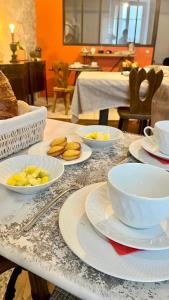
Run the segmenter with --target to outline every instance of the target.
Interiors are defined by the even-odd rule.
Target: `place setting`
[[[157,166],[165,170],[169,171],[169,121],[158,121],[160,122],[156,122],[154,128],[148,126],[144,129],[144,133],[145,137],[142,138],[137,140],[130,144],[129,149],[129,151],[133,157],[140,161],[144,163],[148,163],[152,165]],[[152,134],[153,135],[148,135],[148,129]]]
[[[50,141],[43,141],[35,144],[28,149],[28,154],[33,155],[38,155],[36,154],[50,156],[58,158],[65,166],[77,164],[83,162],[89,158],[92,154],[92,150],[89,146],[82,142],[80,142],[77,138],[70,136],[60,136]]]
[[[64,203],[61,209],[59,217],[59,227],[64,240],[70,249],[83,261],[87,264],[100,271],[109,275],[123,279],[140,282],[156,282],[169,279],[169,224],[168,220],[169,212],[169,188],[168,186],[169,174],[160,168],[144,164],[136,163],[128,163],[113,167],[109,172],[107,178],[107,182],[102,182],[86,186],[69,196]]]

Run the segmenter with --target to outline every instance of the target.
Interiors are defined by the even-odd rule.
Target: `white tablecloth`
[[[85,173],[87,182],[84,184],[86,185],[106,180],[108,171],[112,165],[117,164],[127,156],[129,144],[139,137],[135,135],[124,134],[124,139],[120,141],[110,149],[103,152],[93,152],[91,158],[81,164],[74,165],[66,167],[63,177],[47,191],[33,196],[29,195],[24,196],[14,193],[8,202],[7,197],[3,197],[3,189],[1,186],[0,209],[0,254],[23,267],[84,300],[129,300],[134,299],[145,300],[164,300],[168,299],[169,291],[168,281],[160,283],[141,283],[127,281],[112,277],[96,270],[82,262],[66,245],[60,233],[58,222],[59,211],[61,206],[68,196],[68,194],[57,202],[55,206],[46,213],[29,232],[23,233],[21,229],[43,205],[49,201],[57,194],[71,186],[76,182],[81,174]],[[45,129],[45,139],[49,140],[61,135],[73,135],[79,125],[51,120],[47,120],[47,125]],[[134,159],[129,158],[130,162]]]
[[[129,77],[123,75],[119,72],[84,72],[80,74],[77,80],[73,97],[72,104],[72,122],[75,123],[78,121],[78,117],[80,113],[92,112],[105,109],[114,107],[127,106],[129,105]],[[157,119],[163,119],[169,118],[169,113],[166,113],[166,100],[169,104],[169,77],[164,77],[162,84],[160,88],[156,93],[155,102],[153,101],[154,108],[153,109],[153,123]],[[163,117],[164,111],[165,109],[165,117]]]

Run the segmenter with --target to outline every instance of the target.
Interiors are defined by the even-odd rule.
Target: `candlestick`
[[[10,48],[12,52],[11,61],[9,62],[13,63],[17,63],[18,62],[17,59],[16,50],[17,52],[17,43],[12,42],[10,45]]]
[[[9,24],[9,28],[11,33],[12,41],[13,44],[14,42],[14,35],[15,25],[13,24]]]

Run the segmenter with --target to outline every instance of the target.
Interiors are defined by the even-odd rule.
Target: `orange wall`
[[[36,0],[37,31],[37,45],[42,48],[43,59],[45,59],[47,64],[47,79],[49,95],[53,94],[52,93],[53,79],[53,73],[48,70],[52,67],[52,62],[56,60],[62,60],[69,63],[73,63],[75,61],[82,61],[80,54],[81,49],[86,46],[67,46],[63,45],[63,31],[62,6],[62,0]],[[140,66],[151,64],[152,60],[153,52],[153,47],[137,47],[136,49],[135,60],[138,61]],[[106,59],[99,60],[99,63],[103,65],[103,67],[106,70],[116,62],[111,60],[106,58]],[[113,51],[126,49],[121,47],[103,47],[104,50],[110,49]],[[99,48],[94,46],[97,50]],[[87,47],[89,48],[93,46]]]

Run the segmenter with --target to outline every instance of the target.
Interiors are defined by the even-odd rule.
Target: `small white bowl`
[[[111,169],[108,174],[108,195],[112,205],[115,215],[124,223],[132,227],[139,228],[148,228],[159,224],[163,221],[169,218],[169,173],[162,169],[151,165],[138,163],[128,163],[116,166]]]
[[[30,155],[21,155],[19,156],[13,157],[5,160],[0,163],[0,184],[7,188],[7,189],[23,194],[32,194],[40,192],[46,189],[61,177],[64,171],[64,167],[63,163],[59,160],[53,157],[48,156]],[[42,168],[48,171],[49,173],[49,180],[47,183],[39,185],[33,186],[12,186],[7,184],[7,181],[10,177],[19,172],[23,169],[30,165],[34,165],[38,167]]]
[[[82,139],[84,143],[85,143],[92,148],[97,150],[98,149],[102,150],[108,148],[110,148],[115,142],[123,137],[123,135],[122,131],[116,128],[108,126],[98,125],[93,125],[89,126],[83,126],[79,128],[76,132]],[[109,133],[110,135],[110,139],[108,140],[97,140],[85,137],[85,135],[92,132],[96,132]]]

